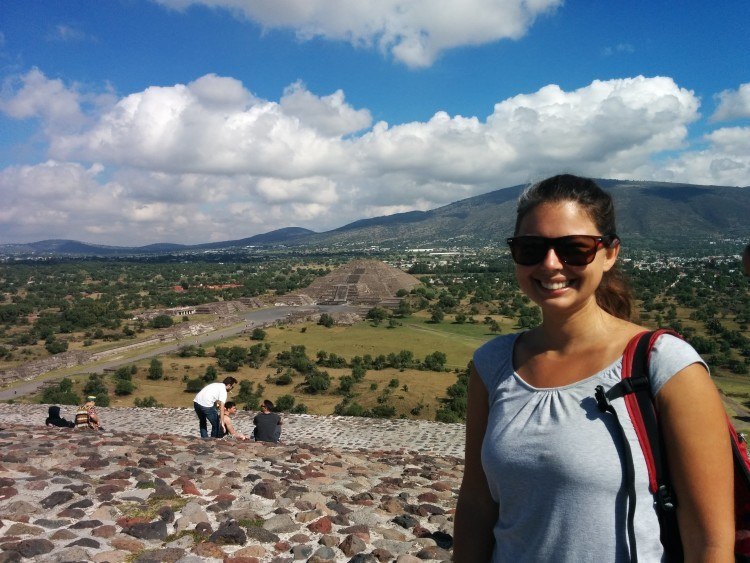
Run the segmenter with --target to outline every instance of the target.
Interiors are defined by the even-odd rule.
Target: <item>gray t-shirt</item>
[[[488,392],[489,408],[488,424],[481,452],[482,462],[492,497],[499,504],[498,518],[494,528],[495,546],[492,562],[629,562],[627,531],[627,494],[624,482],[624,456],[621,436],[611,415],[600,413],[594,398],[595,387],[601,384],[606,390],[621,380],[621,358],[600,372],[574,384],[553,388],[535,388],[523,381],[512,366],[513,349],[518,333],[494,338],[474,353],[474,365]],[[646,464],[623,399],[613,401],[633,453],[637,496],[635,518],[638,560],[644,562],[662,561],[664,553],[659,538],[659,525],[648,484]],[[694,363],[705,363],[689,344],[670,335],[663,335],[656,341],[649,364],[652,390],[655,395],[675,373]]]

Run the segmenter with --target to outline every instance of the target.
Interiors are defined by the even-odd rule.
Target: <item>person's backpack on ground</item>
[[[64,418],[60,416],[60,412],[61,408],[58,406],[50,406],[48,410],[48,416],[45,422],[45,426],[52,426],[69,428],[73,428],[75,425],[75,423]]]

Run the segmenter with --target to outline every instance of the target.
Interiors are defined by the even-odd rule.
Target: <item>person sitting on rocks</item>
[[[50,406],[48,409],[48,416],[45,422],[45,426],[54,426],[58,427],[71,428],[75,427],[75,423],[64,418],[60,417],[60,412],[61,408],[58,406]]]
[[[96,397],[92,395],[87,397],[87,402],[78,408],[75,418],[75,426],[77,429],[84,428],[90,428],[96,430],[102,430],[99,417],[95,407]]]
[[[277,413],[273,412],[274,405],[271,401],[266,399],[263,402],[260,407],[261,412],[255,416],[253,422],[255,426],[253,434],[255,441],[262,442],[279,442],[281,433],[281,426],[283,423],[281,416]]]
[[[226,438],[243,441],[249,438],[236,430],[231,420],[231,416],[237,412],[237,407],[235,402],[231,401],[227,401],[224,406],[224,415],[222,420],[225,431],[222,435]]]

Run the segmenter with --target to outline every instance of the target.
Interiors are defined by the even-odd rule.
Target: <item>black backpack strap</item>
[[[605,392],[603,386],[599,385],[595,388],[595,397],[600,411],[608,413],[612,415],[616,421],[616,425],[621,434],[624,453],[625,455],[625,467],[626,471],[625,480],[628,498],[627,529],[630,558],[631,563],[638,563],[634,525],[634,517],[636,505],[635,476],[634,465],[631,448],[624,431],[618,415],[611,403],[607,392]]]

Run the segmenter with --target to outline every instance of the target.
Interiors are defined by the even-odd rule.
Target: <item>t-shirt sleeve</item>
[[[513,369],[509,366],[512,362],[512,350],[517,334],[510,334],[497,337],[489,341],[476,350],[473,356],[473,364],[475,369],[479,375],[486,388],[490,402],[490,404],[493,400],[493,395],[502,377]]]
[[[669,334],[663,334],[654,343],[649,360],[649,373],[653,395],[657,394],[666,382],[679,372],[690,365],[697,363],[705,367],[709,371],[708,366],[694,348],[688,342]]]
[[[222,388],[218,390],[218,400],[222,402],[222,403],[226,403],[227,397],[227,392],[226,388],[227,387],[222,384]]]

